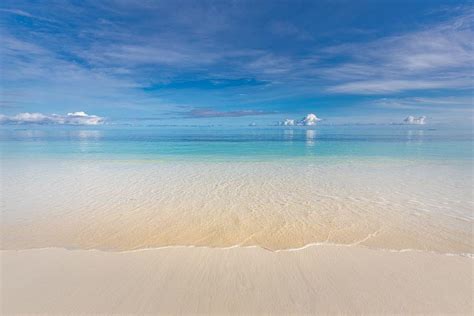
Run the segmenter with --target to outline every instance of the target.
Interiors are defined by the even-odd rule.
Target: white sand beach
[[[233,248],[227,249],[176,247],[125,252],[106,252],[94,250],[43,249],[1,251],[2,275],[2,314],[7,315],[31,313],[62,314],[95,313],[106,314],[150,313],[165,314],[311,314],[319,313],[344,314],[473,314],[473,262],[471,258],[413,251],[399,252],[369,249],[356,246],[309,246],[300,250],[273,252],[259,248]]]
[[[458,315],[474,315],[474,105],[473,100],[474,12],[473,0],[358,0],[238,0],[59,0],[51,1],[5,0],[0,4],[0,315]]]

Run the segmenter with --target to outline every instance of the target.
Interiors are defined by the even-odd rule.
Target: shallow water
[[[2,153],[2,249],[55,247],[115,250],[126,250],[176,245],[221,247],[254,245],[273,250],[296,248],[313,243],[357,245],[388,249],[411,249],[461,254],[472,253],[473,196],[472,131],[467,129],[397,126],[322,126],[315,129],[293,128],[129,128],[103,127],[96,129],[70,128],[41,128],[35,129],[3,128],[0,133]]]

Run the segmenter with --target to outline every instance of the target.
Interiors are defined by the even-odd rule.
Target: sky
[[[393,1],[296,1],[190,1],[127,1],[123,0],[83,1],[41,1],[3,0],[0,5],[0,114],[0,122],[7,123],[45,122],[63,124],[69,122],[105,122],[109,124],[163,125],[210,124],[270,124],[287,119],[300,119],[308,113],[314,113],[326,123],[379,123],[402,122],[407,115],[426,116],[428,122],[445,123],[473,123],[473,7],[470,1],[403,0]]]

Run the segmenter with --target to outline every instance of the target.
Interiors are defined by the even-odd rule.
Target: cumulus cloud
[[[303,119],[299,121],[300,125],[309,126],[316,125],[316,123],[322,119],[318,118],[315,114],[309,113],[311,114],[307,114],[307,116],[303,118]]]
[[[285,119],[284,121],[278,122],[278,125],[285,126],[294,126],[295,124],[295,120],[293,119]]]
[[[315,115],[316,114],[311,113],[309,114],[308,114],[303,118],[301,120],[287,119],[278,123],[277,125],[284,126],[296,126],[294,125],[303,126],[315,126],[318,121],[322,120]]]
[[[404,124],[413,125],[424,125],[426,122],[426,118],[425,116],[415,117],[411,115],[404,119]]]
[[[77,112],[72,112],[65,115],[52,114],[32,113],[25,112],[12,116],[0,115],[0,124],[40,124],[45,125],[49,124],[68,125],[98,125],[104,123],[104,118],[96,115],[90,115],[82,111]]]

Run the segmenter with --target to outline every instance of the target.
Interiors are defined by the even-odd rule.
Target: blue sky
[[[159,124],[269,124],[287,118],[299,118],[308,113],[315,113],[329,123],[384,123],[401,121],[408,115],[426,115],[431,122],[472,122],[473,32],[470,24],[474,16],[470,1],[166,1],[5,1],[0,3],[1,57],[1,113],[9,117],[23,112],[64,115],[73,112],[84,112],[106,118],[108,123]]]

